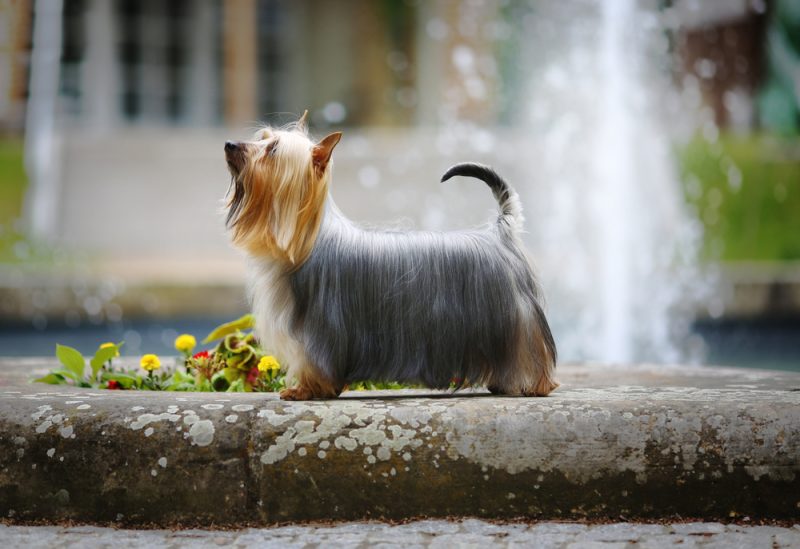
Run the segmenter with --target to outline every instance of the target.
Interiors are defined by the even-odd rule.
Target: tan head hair
[[[332,133],[315,144],[306,134],[305,115],[288,129],[280,130],[265,128],[258,131],[252,142],[226,143],[226,158],[233,177],[232,190],[227,203],[228,213],[227,224],[231,230],[234,244],[255,255],[268,255],[275,259],[284,260],[293,268],[302,264],[311,252],[323,217],[325,200],[330,180],[332,151],[341,138],[341,132]]]

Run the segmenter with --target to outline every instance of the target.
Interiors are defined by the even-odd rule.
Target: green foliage
[[[77,349],[61,345],[56,345],[56,356],[62,366],[34,381],[51,384],[67,384],[75,386],[114,389],[183,391],[226,391],[230,392],[259,391],[277,391],[285,387],[284,375],[280,373],[280,366],[275,358],[264,354],[252,332],[242,332],[253,327],[253,315],[246,315],[236,320],[219,326],[209,334],[207,341],[220,340],[214,349],[191,355],[188,351],[183,353],[182,361],[173,366],[157,367],[142,375],[142,370],[127,371],[113,367],[112,360],[119,355],[119,350],[123,343],[106,343],[98,347],[90,362],[87,374],[86,360]],[[182,334],[176,341],[176,347],[180,338],[190,338],[189,334]]]
[[[226,391],[230,386],[230,380],[224,371],[219,371],[212,376],[210,380],[211,386],[214,391]]]
[[[90,365],[92,372],[92,376],[96,377],[98,373],[106,363],[110,362],[112,358],[119,356],[119,350],[123,343],[121,343],[104,347],[102,346],[98,348],[94,356],[90,361]]]
[[[35,380],[37,382],[52,384],[54,385],[63,384],[65,380],[65,378],[54,372],[51,372],[44,376]]]
[[[418,385],[412,385],[389,381],[390,382],[382,382],[363,381],[350,384],[348,388],[351,390],[359,391],[370,390],[392,390],[412,388],[418,388],[423,387]]]
[[[33,381],[54,384],[66,384],[89,388],[160,390],[179,390],[171,386],[185,380],[179,378],[174,380],[171,373],[165,372],[148,372],[146,376],[113,368],[112,360],[119,355],[119,350],[123,342],[117,344],[107,343],[99,346],[90,361],[87,375],[86,360],[79,351],[73,348],[57,344],[56,349],[56,356],[63,367],[54,370],[42,377]]]
[[[122,388],[127,389],[135,388],[137,384],[141,384],[141,377],[123,373],[104,372],[101,377],[101,381],[105,383],[108,388],[108,381],[116,381]]]
[[[696,211],[705,228],[704,254],[707,259],[731,261],[783,261],[800,259],[800,148],[798,139],[783,139],[767,135],[722,135],[716,143],[710,143],[698,137],[679,150],[680,167],[687,201]]]
[[[27,184],[23,161],[23,144],[22,139],[12,138],[0,138],[0,263],[19,263],[23,262],[28,265],[46,258],[48,254],[43,249],[26,240],[15,223],[21,215],[24,195]]]
[[[72,372],[77,379],[83,378],[83,374],[85,367],[85,360],[80,352],[70,347],[57,344],[56,347],[56,355],[61,363],[68,371]]]
[[[243,392],[247,391],[247,388],[244,379],[238,378],[230,384],[228,388],[227,387],[227,392]]]
[[[21,139],[0,138],[0,226],[9,227],[14,220],[20,216],[24,192],[27,182],[23,162],[23,144]]]
[[[56,344],[56,357],[63,366],[34,381],[52,384],[66,384],[70,383],[82,387],[99,387],[109,380],[111,362],[112,358],[119,356],[119,349],[123,344],[107,343],[99,347],[90,361],[90,374],[86,376],[86,360],[80,352],[74,348]]]

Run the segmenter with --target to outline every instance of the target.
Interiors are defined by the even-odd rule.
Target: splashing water
[[[637,361],[672,362],[686,359],[693,342],[687,333],[700,281],[695,259],[700,226],[686,215],[671,149],[669,125],[665,123],[671,91],[659,61],[667,56],[666,38],[660,30],[656,11],[641,11],[634,0],[618,0],[609,2],[538,3],[537,18],[529,22],[527,55],[535,59],[547,55],[543,73],[531,74],[529,122],[539,157],[534,187],[527,190],[528,210],[535,233],[529,236],[549,298],[549,311],[562,354],[566,360],[596,360],[616,363]]]
[[[605,222],[600,225],[601,245],[605,251],[599,283],[602,300],[600,305],[602,324],[601,328],[602,358],[607,361],[628,362],[632,359],[632,343],[631,292],[631,256],[634,215],[629,199],[635,190],[630,155],[634,149],[630,116],[626,113],[625,94],[632,84],[624,59],[625,45],[624,39],[625,23],[630,21],[632,10],[631,0],[621,0],[616,2],[604,2],[602,9],[602,36],[599,65],[603,72],[600,90],[601,111],[598,127],[599,137],[595,150],[595,158],[598,186],[606,190],[601,197],[601,214],[605,213]]]

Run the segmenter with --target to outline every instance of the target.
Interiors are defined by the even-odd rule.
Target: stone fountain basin
[[[339,400],[285,403],[272,394],[143,392],[92,390],[29,383],[29,378],[56,365],[51,359],[0,359],[0,514],[13,520],[71,520],[104,523],[210,525],[265,524],[319,520],[396,519],[456,516],[551,519],[582,518],[797,518],[800,514],[800,373],[687,366],[561,365],[558,370],[562,387],[547,398],[496,397],[482,391],[450,393],[412,390],[344,393]]]

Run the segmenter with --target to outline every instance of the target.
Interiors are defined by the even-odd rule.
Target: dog
[[[281,128],[264,127],[248,142],[226,142],[224,149],[232,180],[227,196],[227,226],[234,244],[248,257],[249,295],[256,321],[254,330],[261,344],[286,365],[287,387],[279,394],[283,400],[336,399],[349,383],[360,381],[395,381],[420,383],[430,388],[447,389],[455,378],[457,387],[485,385],[494,394],[545,396],[559,386],[554,378],[557,356],[556,346],[541,304],[541,291],[519,237],[523,220],[520,201],[515,191],[491,168],[473,163],[456,164],[441,177],[443,182],[457,175],[478,178],[488,185],[499,205],[499,216],[482,230],[441,232],[364,229],[344,216],[329,197],[332,169],[332,153],[342,134],[337,131],[314,143],[307,134],[306,113],[297,122]]]

